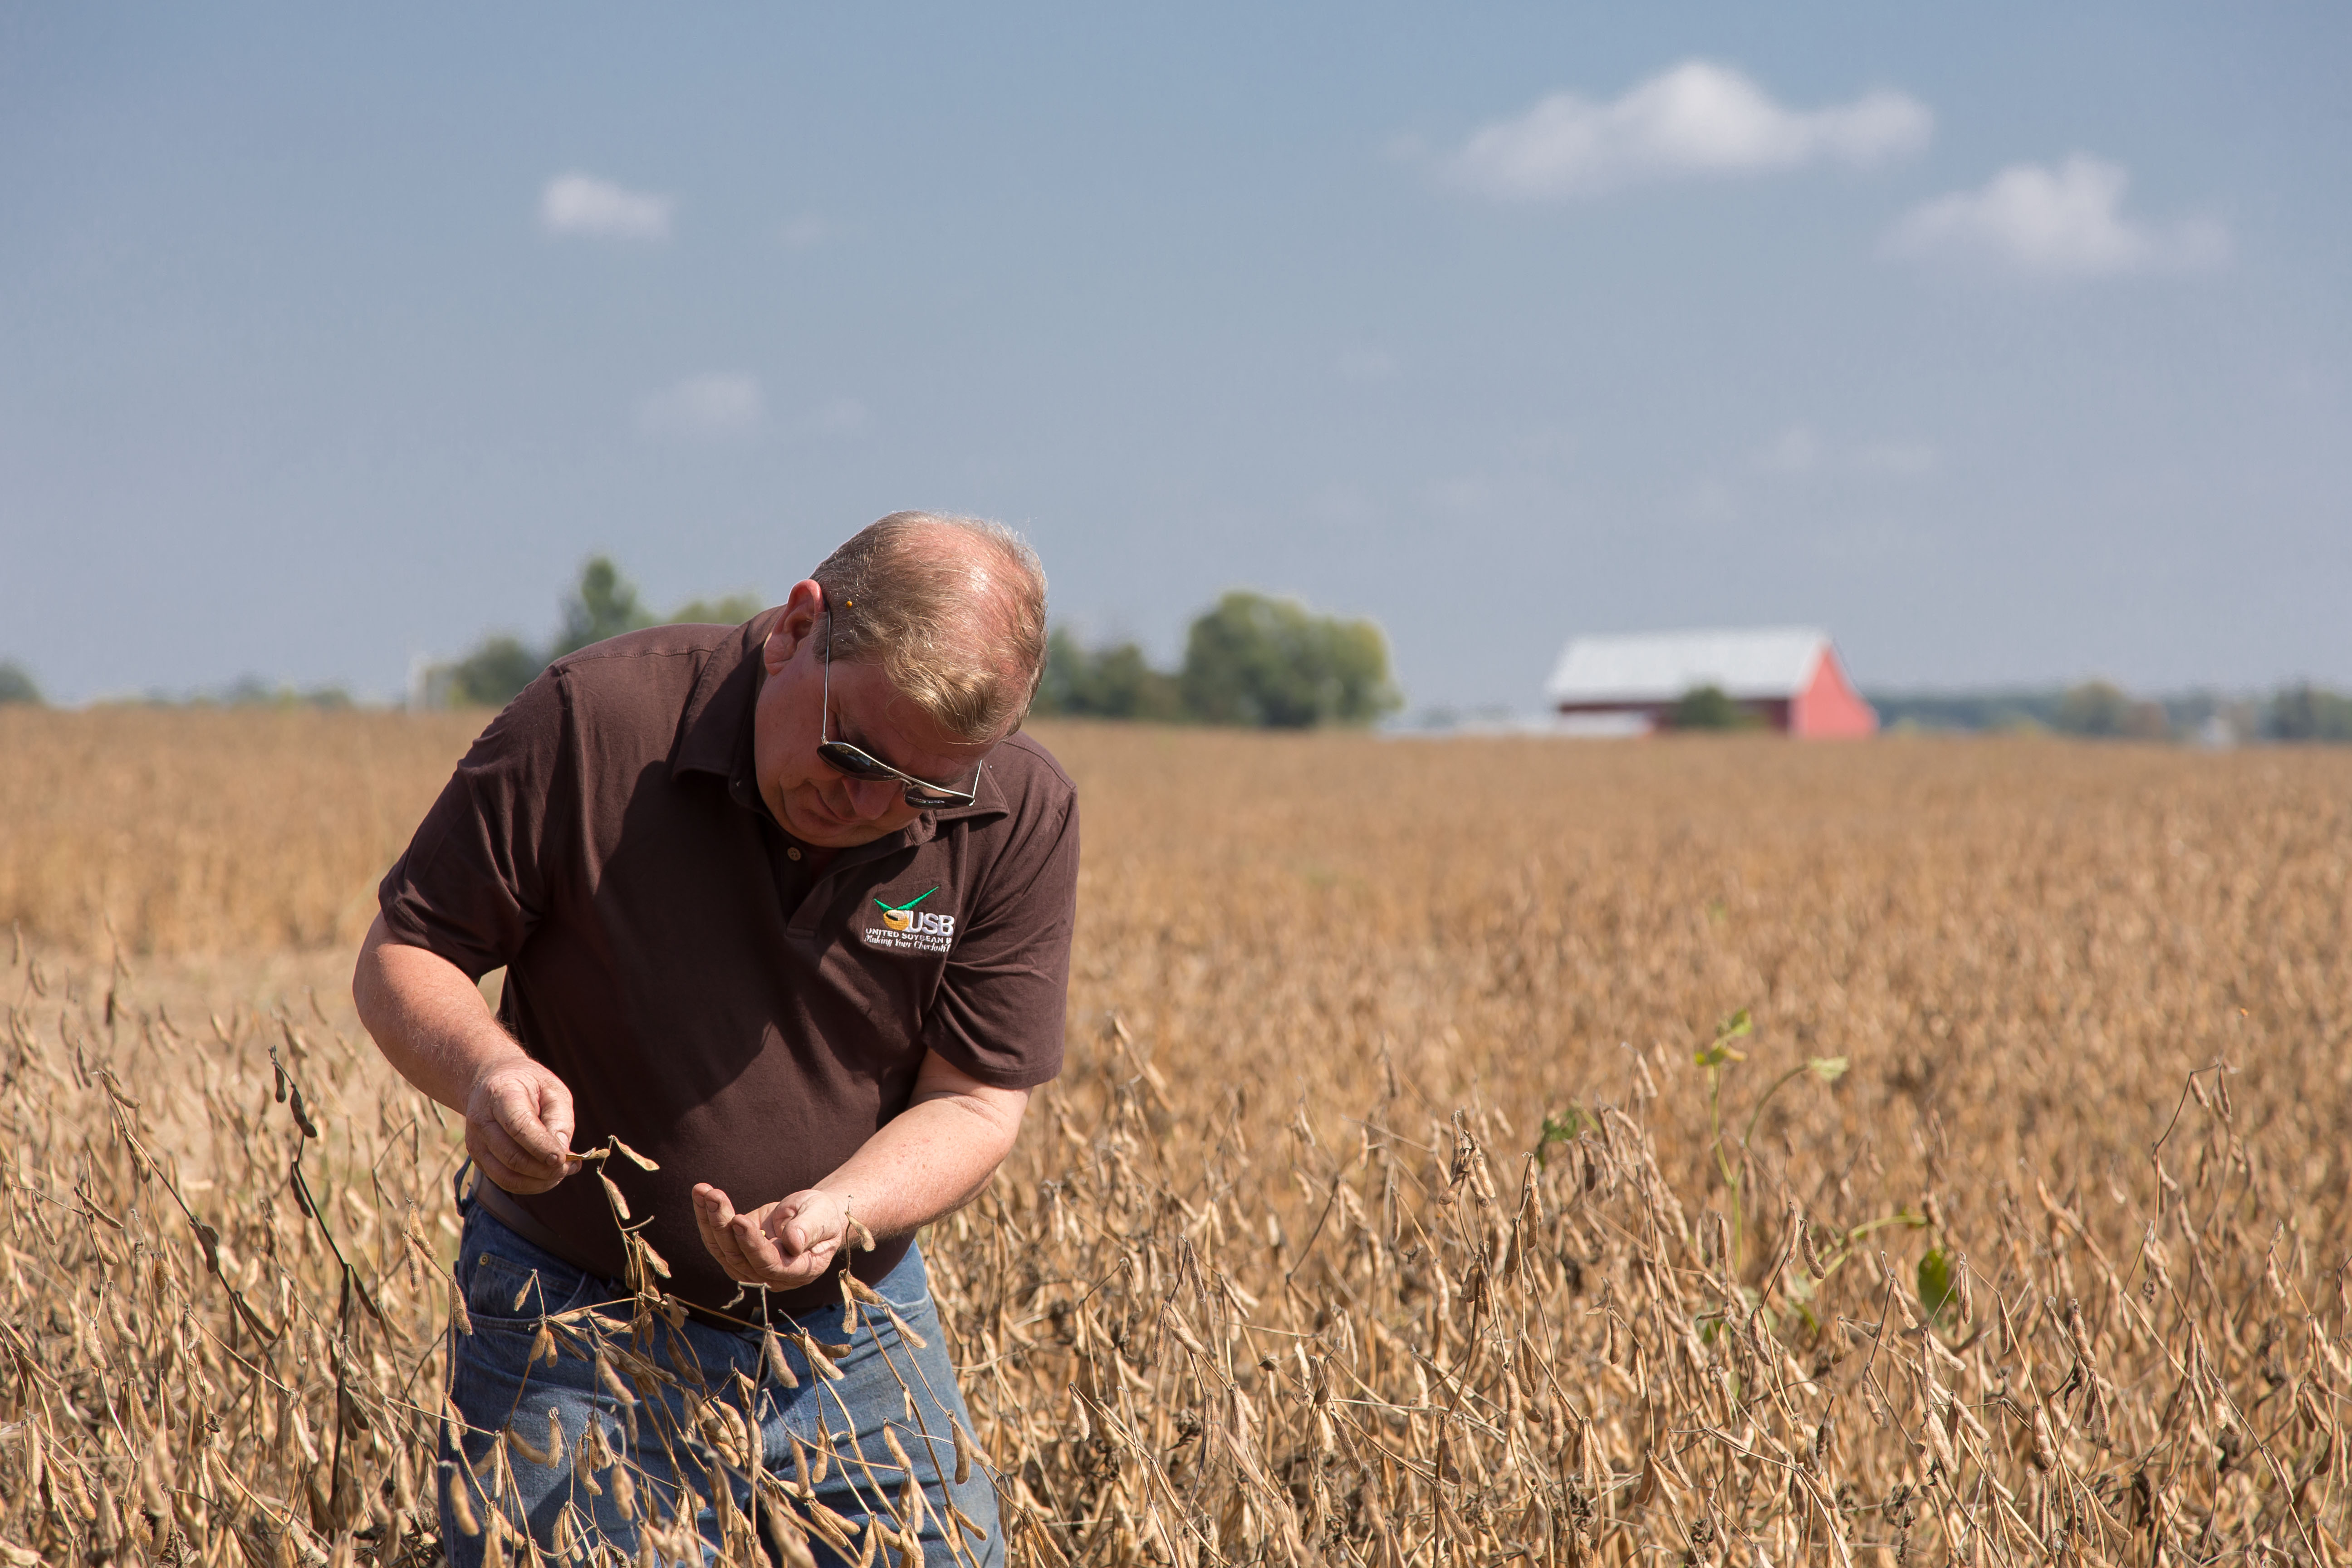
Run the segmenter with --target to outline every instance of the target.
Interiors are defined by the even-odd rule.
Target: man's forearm
[[[471,1089],[490,1063],[526,1054],[498,1023],[476,984],[452,963],[432,952],[394,941],[380,916],[368,934],[353,973],[353,999],[361,1020],[388,1060],[414,1086],[445,1106],[464,1113]]]
[[[466,1116],[467,1152],[490,1182],[518,1194],[544,1192],[580,1168],[569,1147],[575,1125],[571,1092],[555,1074],[533,1059],[498,1024],[471,978],[434,953],[394,942],[380,918],[372,928],[354,972],[353,996],[362,1021],[388,1060],[418,1089]]]
[[[879,1130],[846,1163],[817,1184],[815,1188],[840,1198],[853,1215],[878,1238],[911,1234],[977,1198],[1015,1142],[1027,1094],[998,1089],[984,1099],[951,1093],[919,1100]]]

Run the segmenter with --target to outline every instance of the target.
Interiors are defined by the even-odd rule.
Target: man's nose
[[[877,781],[845,780],[854,816],[861,820],[875,820],[887,814],[903,788],[893,780]]]

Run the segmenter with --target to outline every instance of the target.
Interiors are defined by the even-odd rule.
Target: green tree
[[[2352,698],[2305,683],[2278,690],[2268,705],[2263,728],[2271,738],[2290,742],[2352,742]]]
[[[30,673],[19,664],[13,661],[0,661],[0,706],[17,704],[43,706],[43,695]]]
[[[721,595],[716,598],[696,598],[679,606],[666,618],[666,624],[696,624],[740,625],[767,607],[757,594],[745,592]]]
[[[486,637],[456,663],[434,667],[426,678],[426,705],[502,706],[510,701],[554,659],[609,637],[658,624],[701,623],[733,625],[749,619],[766,606],[756,593],[745,592],[690,600],[667,617],[656,617],[643,608],[636,587],[608,556],[597,555],[584,563],[575,591],[562,602],[561,628],[544,651],[509,633]]]
[[[549,662],[599,641],[658,624],[656,618],[641,605],[636,586],[623,575],[610,558],[602,554],[591,557],[583,569],[577,590],[563,604],[562,626],[549,653]]]
[[[446,669],[446,700],[452,705],[501,707],[513,700],[546,666],[549,660],[511,635],[496,635],[484,638],[467,656]]]
[[[1032,710],[1042,716],[1086,716],[1113,719],[1173,721],[1185,716],[1182,696],[1176,676],[1152,668],[1139,645],[1130,641],[1089,649],[1067,626],[1055,628],[1049,636],[1047,667]]]
[[[2117,737],[2128,732],[2132,706],[2130,699],[2114,684],[2104,680],[2091,680],[2069,688],[2062,697],[2053,718],[2053,727],[2064,733],[2095,738]]]
[[[1097,652],[1093,672],[1092,693],[1097,710],[1106,716],[1133,720],[1172,721],[1185,717],[1183,697],[1176,676],[1150,666],[1139,645],[1129,641]]]
[[[1677,731],[1731,731],[1753,727],[1756,718],[1725,692],[1721,687],[1710,684],[1694,688],[1678,700],[1667,715],[1668,727]]]
[[[1373,621],[1318,616],[1296,600],[1274,598],[1246,590],[1233,590],[1191,625],[1180,684],[1184,704],[1193,717],[1213,723],[1300,729],[1324,723],[1367,724],[1401,706],[1402,700],[1391,679],[1385,637]]]
[[[331,686],[301,690],[286,682],[272,684],[257,675],[248,674],[241,677],[215,695],[199,694],[190,700],[200,704],[218,703],[230,708],[268,707],[287,710],[304,705],[325,710],[347,709],[353,705],[349,692],[342,688]]]

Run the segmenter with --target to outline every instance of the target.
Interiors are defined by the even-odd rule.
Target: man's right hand
[[[525,1195],[546,1192],[580,1169],[583,1162],[569,1150],[575,1122],[572,1092],[555,1074],[530,1058],[518,1054],[493,1061],[474,1080],[466,1104],[467,1144],[469,1154],[487,1177],[505,1191]]]
[[[555,1074],[530,1057],[496,1020],[474,978],[437,953],[394,940],[380,914],[369,931],[353,974],[353,999],[362,1021],[391,1063],[416,1088],[466,1118],[467,1152],[484,1174],[500,1188],[521,1195],[546,1192],[582,1166],[568,1148],[577,1125],[572,1092]]]

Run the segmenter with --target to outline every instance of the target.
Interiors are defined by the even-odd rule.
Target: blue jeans
[[[895,1314],[861,1305],[853,1334],[835,1307],[779,1321],[778,1347],[795,1387],[779,1376],[762,1333],[653,1316],[647,1338],[631,1332],[629,1292],[544,1252],[476,1204],[467,1215],[456,1268],[473,1332],[451,1325],[450,1396],[467,1428],[457,1447],[444,1419],[439,1488],[444,1537],[453,1568],[517,1557],[522,1532],[545,1550],[607,1543],[640,1562],[646,1545],[662,1561],[738,1561],[742,1536],[772,1559],[776,1537],[803,1540],[817,1564],[856,1563],[878,1531],[877,1563],[902,1563],[918,1539],[923,1564],[1000,1568],[1004,1553],[994,1491],[972,1444],[970,1466],[961,1467],[951,1423],[971,1429],[916,1248],[876,1289]],[[814,1369],[799,1333],[842,1352],[830,1378]]]

